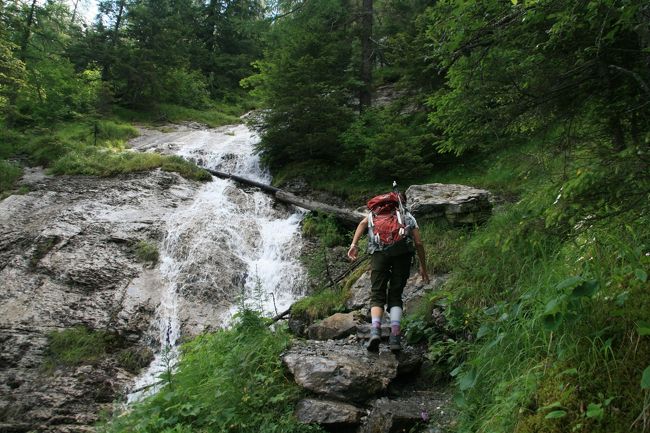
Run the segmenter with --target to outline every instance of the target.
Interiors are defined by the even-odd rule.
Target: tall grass
[[[0,159],[0,199],[4,198],[4,194],[10,193],[8,192],[13,189],[15,184],[22,174],[22,168],[16,164],[11,162]]]
[[[45,369],[51,369],[62,366],[74,366],[86,363],[92,363],[104,357],[111,348],[117,344],[117,338],[113,335],[101,330],[92,330],[82,326],[78,326],[60,331],[55,331],[48,334],[48,344],[44,363]]]
[[[114,112],[119,118],[130,122],[134,122],[146,124],[154,124],[175,123],[185,121],[194,121],[212,127],[241,123],[240,116],[250,108],[246,102],[239,104],[228,104],[212,102],[208,108],[200,110],[171,104],[162,104],[150,110],[144,111],[136,111],[121,107],[114,107]]]
[[[464,306],[472,317],[466,322],[478,338],[468,349],[464,363],[454,370],[459,392],[458,400],[463,416],[458,430],[464,432],[587,432],[642,431],[634,421],[644,409],[640,385],[641,375],[650,358],[650,341],[638,332],[638,324],[648,320],[650,294],[647,290],[648,249],[650,238],[646,229],[647,216],[634,221],[612,219],[571,234],[545,226],[541,213],[552,197],[529,196],[526,200],[510,207],[479,229],[462,247],[447,290],[455,294],[454,302]]]

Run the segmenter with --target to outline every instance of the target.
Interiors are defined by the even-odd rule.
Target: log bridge
[[[278,188],[245,178],[227,173],[202,167],[204,169],[211,174],[219,178],[230,179],[243,185],[256,187],[273,196],[279,201],[312,211],[323,213],[331,214],[344,226],[352,228],[357,226],[358,224],[366,215],[362,212],[341,208],[327,204],[303,198]]]

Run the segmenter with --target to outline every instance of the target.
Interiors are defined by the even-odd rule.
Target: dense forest
[[[27,192],[15,186],[25,166],[43,165],[54,174],[110,175],[159,167],[203,180],[207,174],[179,158],[124,152],[125,140],[137,134],[132,124],[193,120],[213,126],[239,121],[237,116],[254,107],[263,114],[254,120],[262,138],[257,149],[278,185],[302,177],[314,188],[335,194],[356,207],[372,194],[386,189],[394,178],[402,185],[432,182],[466,183],[492,190],[498,203],[489,222],[470,229],[432,223],[421,226],[431,270],[452,274],[443,290],[430,295],[421,312],[406,319],[409,341],[428,343],[428,356],[437,371],[431,383],[452,382],[460,432],[641,432],[650,429],[650,230],[650,2],[633,0],[275,0],[98,0],[98,17],[86,23],[77,9],[83,1],[0,1],[0,197]],[[290,413],[298,392],[287,383],[277,359],[290,337],[282,330],[272,331],[251,314],[232,330],[204,336],[188,344],[176,384],[105,428],[114,431],[171,432],[210,431],[318,431],[293,421]],[[311,222],[324,245],[347,244],[352,235],[325,217]],[[429,321],[433,307],[444,307],[447,328],[442,332]],[[317,298],[327,312],[336,311],[343,292]],[[219,389],[218,396],[198,384],[207,381]],[[255,368],[238,362],[247,357],[255,358]],[[265,386],[255,387],[260,374]],[[257,389],[244,397],[242,389]]]

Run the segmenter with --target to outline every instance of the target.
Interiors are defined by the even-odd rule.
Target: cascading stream
[[[302,213],[276,210],[272,199],[258,190],[243,190],[229,180],[215,178],[203,185],[190,205],[179,210],[169,217],[161,252],[160,270],[165,282],[157,317],[158,334],[160,349],[150,367],[136,381],[128,398],[130,403],[156,391],[160,375],[171,369],[178,355],[176,344],[181,333],[181,324],[179,318],[179,303],[184,297],[196,303],[197,297],[209,295],[224,300],[223,314],[212,322],[225,327],[240,307],[244,305],[270,315],[288,308],[299,294],[297,289],[302,275],[302,268],[297,258],[299,251],[299,229]],[[270,183],[271,176],[260,167],[259,160],[253,153],[253,146],[259,137],[243,124],[215,130],[202,130],[167,134],[157,144],[175,148],[175,153],[209,168],[231,173],[265,183]]]

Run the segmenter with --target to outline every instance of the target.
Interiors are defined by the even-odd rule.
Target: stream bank
[[[124,400],[130,391],[155,383],[165,348],[204,332],[226,327],[240,304],[254,302],[269,312],[288,307],[300,291],[301,266],[296,258],[301,248],[298,227],[302,215],[253,189],[241,189],[229,181],[216,179],[206,184],[187,180],[176,174],[158,170],[106,178],[78,176],[49,176],[39,169],[28,169],[21,182],[30,191],[23,195],[13,195],[0,202],[0,280],[2,284],[0,315],[0,432],[71,432],[92,431],[102,412],[111,412],[114,401]],[[138,150],[177,154],[213,168],[236,170],[265,182],[270,180],[251,151],[257,136],[241,124],[210,130],[191,123],[162,131],[147,130],[132,145]],[[103,342],[100,353],[71,361],[58,359],[52,348],[52,335],[70,335],[68,331]],[[138,260],[138,247],[144,244],[153,247],[159,257],[158,265]]]

